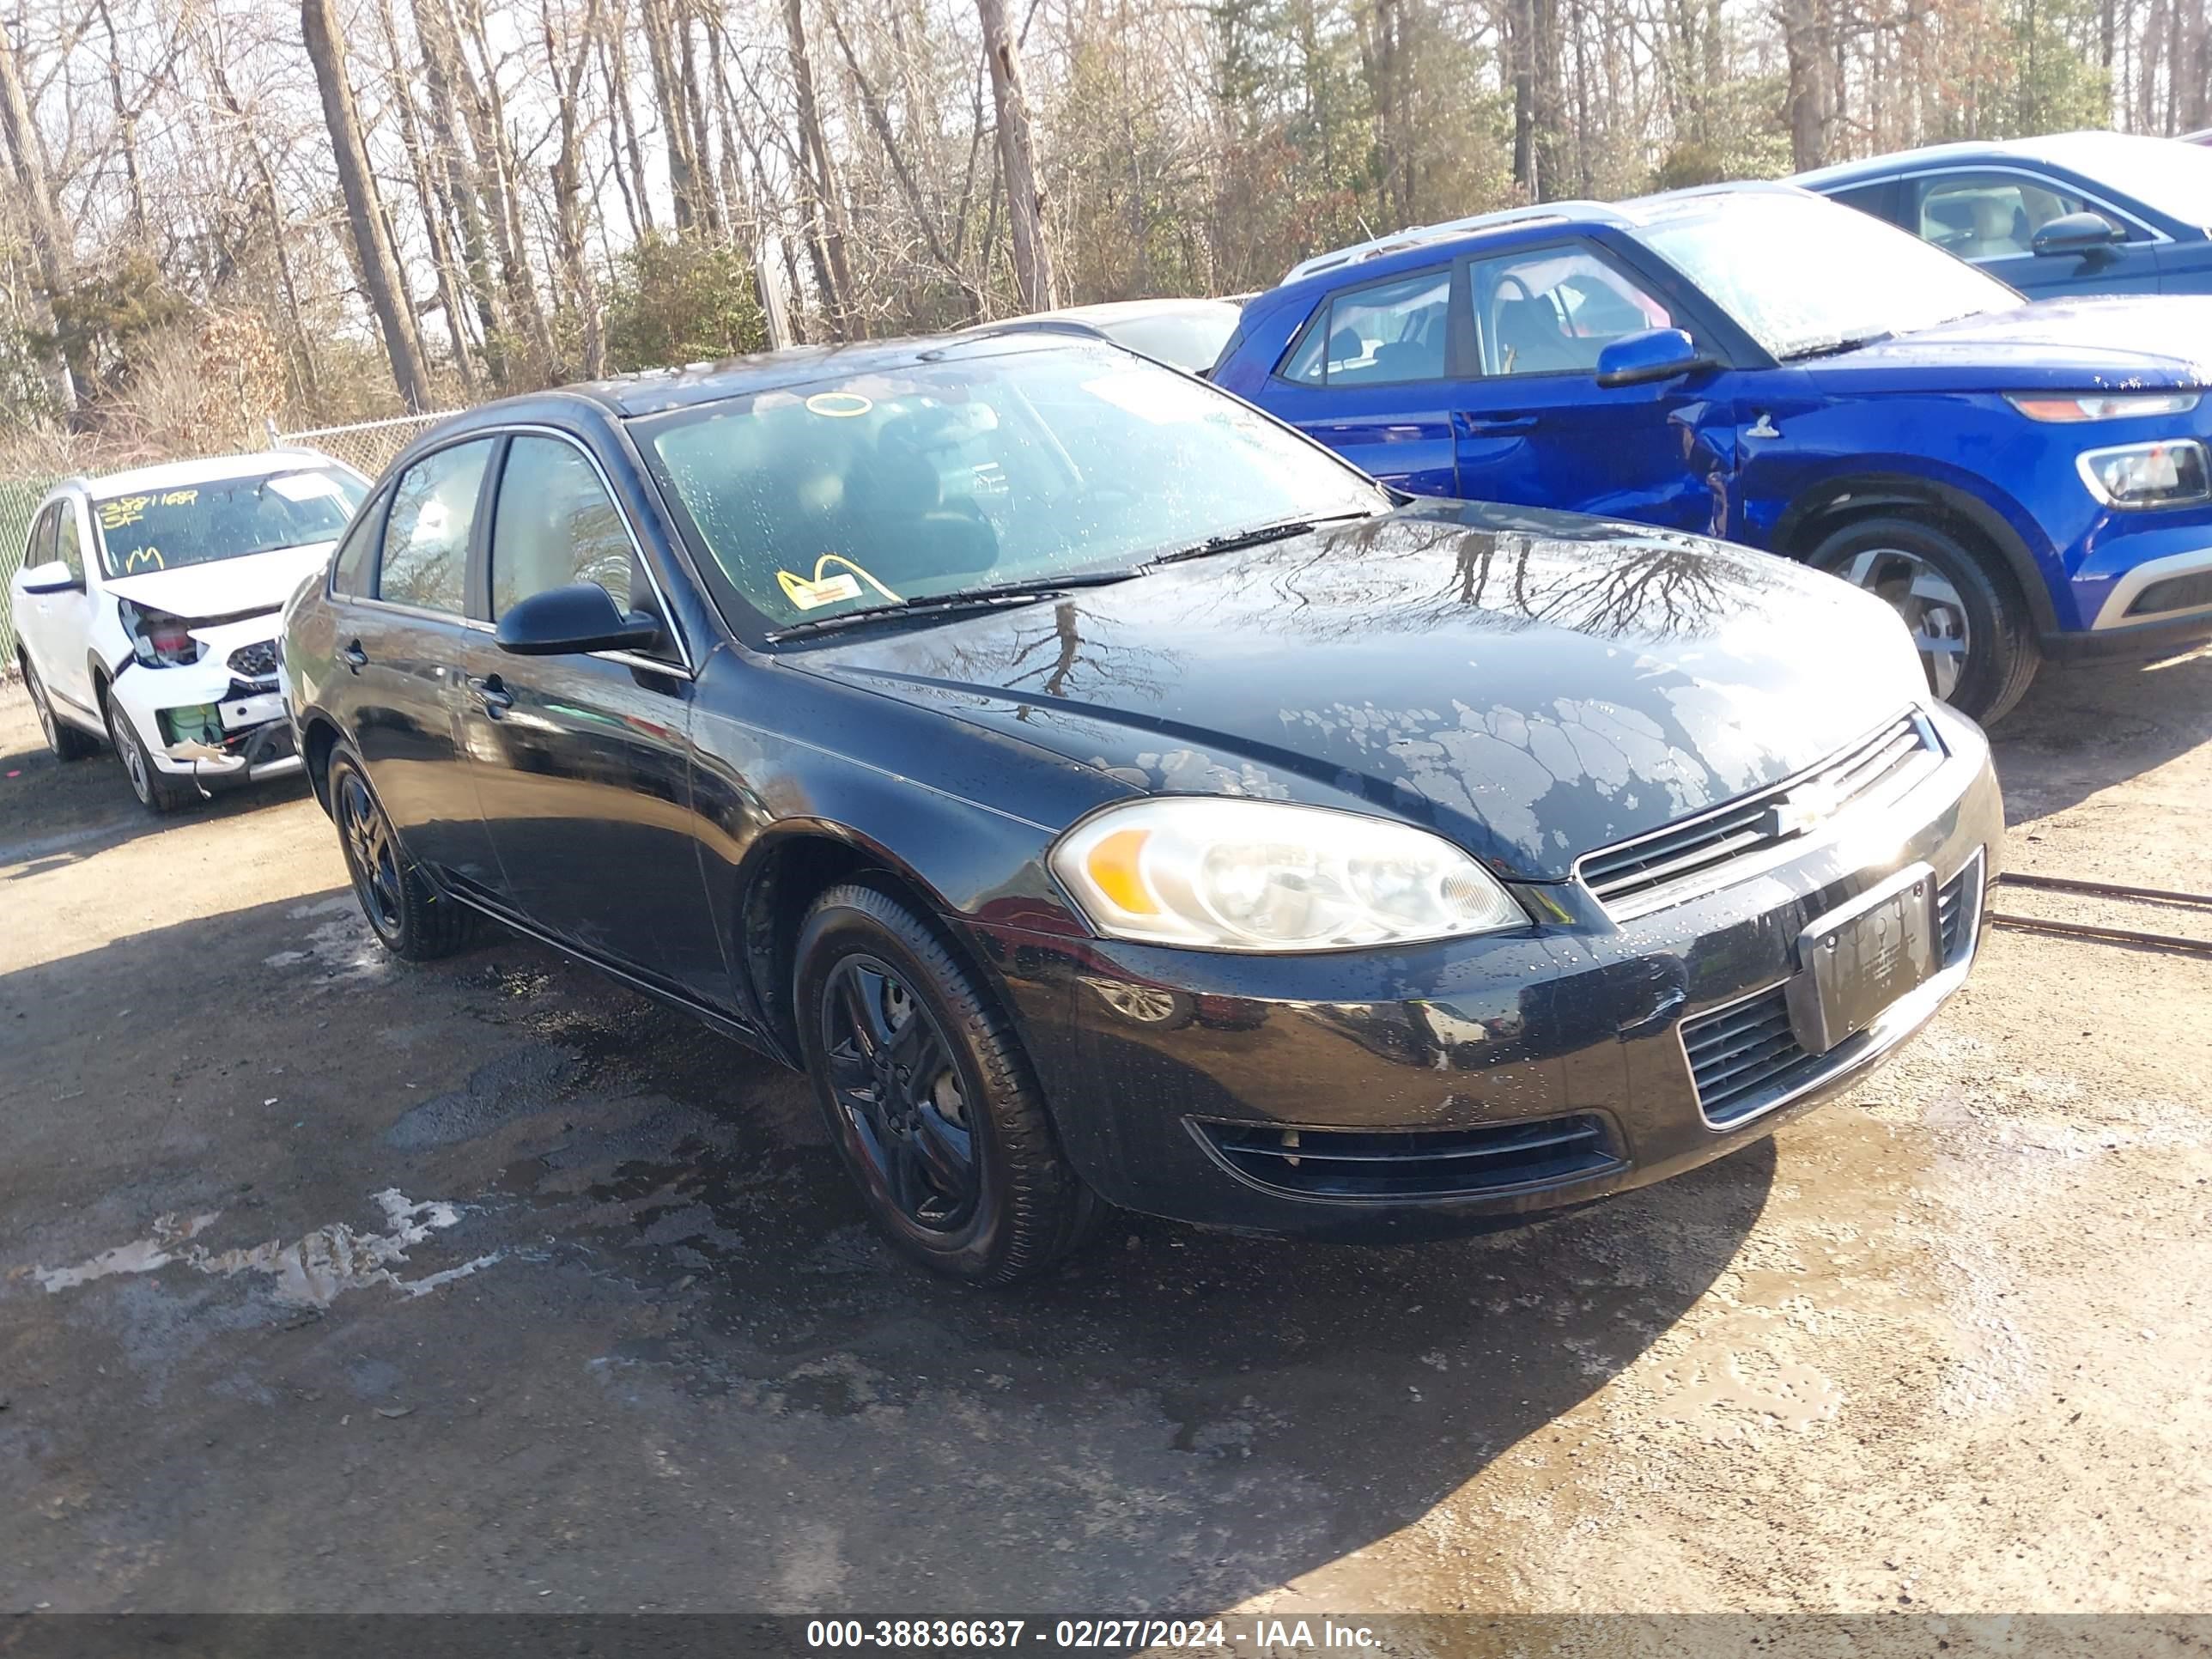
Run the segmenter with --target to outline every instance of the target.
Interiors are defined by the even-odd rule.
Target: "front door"
[[[1453,386],[1453,416],[1460,494],[1467,498],[1571,510],[1704,532],[1724,534],[1735,441],[1729,375],[1715,370],[1639,386],[1602,387],[1594,379],[1599,352],[1613,339],[1657,327],[1690,327],[1632,274],[1590,244],[1565,243],[1468,261],[1459,293],[1472,333],[1472,374]]]
[[[488,886],[495,876],[489,837],[481,817],[469,772],[454,740],[454,712],[471,634],[465,605],[471,541],[477,532],[483,487],[496,440],[478,438],[434,452],[414,464],[397,480],[385,520],[371,594],[338,610],[335,672],[342,683],[334,700],[343,708],[377,795],[410,857],[465,884]]]
[[[731,981],[712,922],[694,827],[690,745],[693,680],[629,527],[587,453],[564,437],[520,434],[508,441],[487,546],[489,621],[530,595],[582,580],[605,586],[620,610],[653,613],[671,631],[656,653],[522,656],[502,652],[488,632],[473,632],[459,695],[459,730],[499,861],[501,901],[532,924],[652,980],[720,1007],[732,1004]]]
[[[90,714],[94,708],[87,664],[90,603],[82,587],[75,590],[23,594],[19,613],[22,621],[22,643],[52,703]],[[74,520],[74,505],[66,500],[51,502],[33,525],[21,568],[26,571],[55,562],[59,556],[58,532],[65,518]],[[82,581],[83,568],[81,553],[75,568]]]
[[[1996,169],[1954,171],[1909,178],[1903,184],[1909,228],[2019,289],[2031,300],[2085,295],[2158,292],[2162,276],[2152,234],[2061,183],[2046,176]],[[2032,248],[2034,233],[2056,219],[2085,210],[2097,212],[2127,233],[2127,240],[2081,253],[2036,254]]]

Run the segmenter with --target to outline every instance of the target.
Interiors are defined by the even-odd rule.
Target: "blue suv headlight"
[[[2162,440],[2083,452],[2077,459],[2077,467],[2086,485],[2100,501],[2118,508],[2138,509],[2198,503],[2212,499],[2212,468],[2209,468],[2204,447],[2195,440]]]

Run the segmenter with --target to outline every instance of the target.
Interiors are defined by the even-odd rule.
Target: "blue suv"
[[[1904,231],[1789,185],[1737,184],[1614,204],[1556,204],[1433,227],[1311,259],[1249,304],[1212,377],[1404,491],[1566,509],[1731,538],[1808,562],[1882,595],[1908,623],[1936,695],[1987,721],[2016,702],[2044,659],[2159,655],[2212,640],[2212,299],[2154,296],[2026,305],[2014,289]]]

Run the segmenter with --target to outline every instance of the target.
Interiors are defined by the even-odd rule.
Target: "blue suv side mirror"
[[[2125,231],[2094,210],[2084,210],[2062,216],[2047,222],[2034,232],[2031,245],[2033,254],[2048,256],[2100,252],[2125,240]]]
[[[1711,366],[1687,331],[1675,328],[1658,328],[1624,335],[1605,344],[1597,356],[1595,374],[1598,386],[1605,387],[1632,386],[1674,378]]]

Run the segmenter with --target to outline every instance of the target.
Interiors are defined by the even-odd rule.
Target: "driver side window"
[[[1468,292],[1474,315],[1481,370],[1487,376],[1593,372],[1603,347],[1623,336],[1675,325],[1668,308],[1620,270],[1584,248],[1554,247],[1475,261],[1470,267]]]
[[[74,501],[66,501],[58,504],[59,517],[57,530],[55,558],[65,565],[75,580],[82,584],[85,577],[78,514]]]
[[[2032,253],[2033,234],[2054,219],[2084,210],[2087,204],[2081,197],[2013,173],[1966,173],[1946,174],[1922,184],[1917,230],[1923,239],[1968,260],[2015,257]]]
[[[56,557],[56,541],[58,520],[65,503],[55,502],[50,504],[33,523],[22,562],[24,568],[31,568],[53,562]]]

